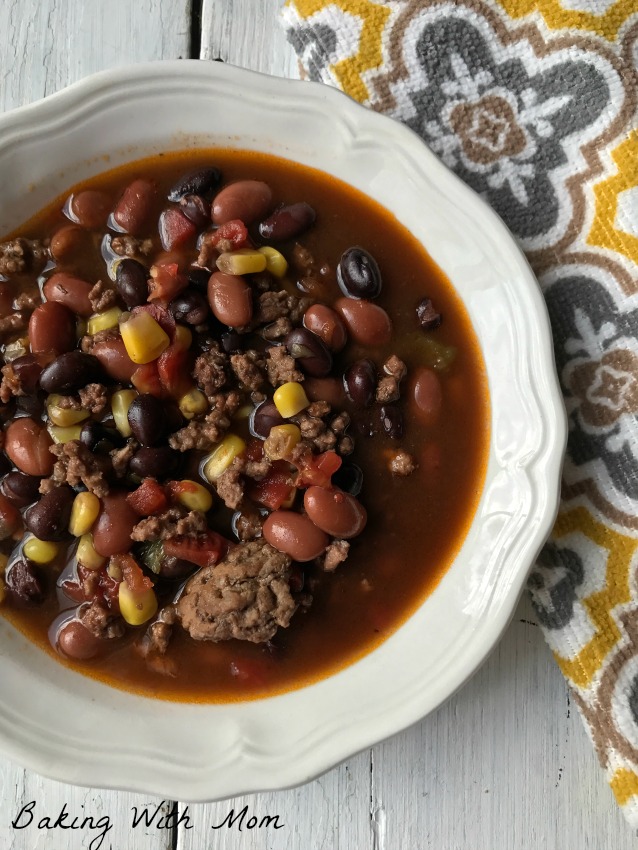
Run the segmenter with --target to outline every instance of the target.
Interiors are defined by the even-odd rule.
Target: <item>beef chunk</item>
[[[91,634],[100,639],[116,639],[122,637],[125,632],[125,625],[123,619],[108,609],[104,603],[97,599],[93,599],[90,603],[84,603],[79,607],[77,615],[78,620],[84,625]]]
[[[407,368],[405,364],[397,355],[393,354],[385,362],[383,368],[385,373],[390,376],[394,377],[397,381],[401,381],[407,373]]]
[[[105,458],[95,455],[78,440],[72,440],[66,443],[51,446],[49,451],[57,457],[51,478],[42,480],[40,487],[40,493],[47,493],[54,487],[65,483],[75,488],[82,483],[91,492],[100,498],[108,494],[109,487],[105,477],[105,472],[109,465]]]
[[[197,511],[187,512],[184,508],[176,506],[157,516],[151,516],[143,519],[134,526],[131,536],[132,540],[139,542],[151,540],[162,540],[175,537],[194,537],[205,532],[208,528],[205,515]]]
[[[217,344],[213,343],[209,350],[197,357],[195,364],[193,373],[196,381],[204,393],[209,399],[215,395],[228,381],[228,359],[226,354],[222,352]]]
[[[230,360],[231,367],[235,375],[242,386],[249,390],[258,390],[266,383],[265,364],[265,358],[257,351],[251,349],[244,352],[231,355]]]
[[[348,556],[350,545],[347,541],[336,539],[329,544],[323,557],[323,570],[327,572],[334,571],[339,564],[346,560]]]
[[[291,594],[289,586],[291,559],[261,540],[237,545],[224,560],[215,566],[203,568],[187,584],[184,592],[177,604],[177,612],[183,626],[193,639],[217,641],[232,639],[246,640],[257,643],[266,642],[273,637],[278,627],[287,627],[298,606]]]
[[[239,507],[244,495],[244,486],[242,473],[245,467],[244,460],[240,457],[236,457],[228,468],[220,476],[215,482],[216,489],[219,496],[230,509],[235,510]]]
[[[399,383],[395,377],[391,376],[386,376],[381,378],[377,386],[375,398],[377,402],[383,404],[398,400],[400,396]]]
[[[195,420],[169,437],[169,444],[172,448],[183,452],[191,449],[210,450],[221,440],[231,425],[231,418],[242,403],[242,396],[234,390],[225,394],[220,393],[210,398],[212,409],[202,420]]]
[[[389,467],[393,475],[404,476],[410,475],[417,467],[417,465],[413,457],[405,451],[401,449],[394,454],[390,460]]]
[[[151,254],[153,250],[153,243],[152,239],[145,239],[141,240],[129,235],[119,235],[112,238],[110,247],[115,254],[126,257],[132,257],[145,256]]]
[[[40,270],[48,258],[48,249],[40,240],[29,240],[22,238],[18,238],[0,244],[0,275],[9,276]]]
[[[304,376],[302,372],[297,369],[295,360],[289,353],[287,349],[284,345],[270,347],[267,352],[268,359],[266,364],[269,381],[273,387],[277,387],[285,383],[293,381],[300,382],[304,380]]]
[[[118,296],[116,291],[108,284],[102,281],[98,281],[92,288],[89,293],[89,299],[92,308],[95,313],[100,313],[110,309],[118,304]]]

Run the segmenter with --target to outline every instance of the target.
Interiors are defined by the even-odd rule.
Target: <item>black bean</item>
[[[136,397],[129,407],[128,414],[128,421],[134,436],[142,446],[151,447],[158,446],[167,435],[165,410],[164,405],[159,399],[148,393],[143,393]]]
[[[442,321],[442,316],[435,308],[431,299],[423,298],[416,307],[417,318],[421,327],[424,331],[431,331],[439,327]]]
[[[181,458],[180,453],[166,446],[152,448],[144,447],[139,449],[132,458],[129,464],[129,471],[141,479],[148,477],[164,480],[174,475],[178,469]]]
[[[24,508],[36,501],[39,497],[39,487],[41,479],[39,477],[26,474],[18,471],[9,472],[0,483],[0,490],[17,508]]]
[[[38,385],[38,381],[43,368],[33,354],[28,354],[14,359],[10,364],[19,380],[21,386],[25,393],[32,394],[36,392]]]
[[[281,416],[274,403],[270,401],[265,401],[259,407],[255,408],[251,414],[249,421],[250,430],[252,435],[265,440],[268,436],[272,427],[285,424],[285,419]]]
[[[122,298],[128,309],[145,304],[149,295],[148,281],[148,271],[142,264],[135,260],[126,258],[117,263],[115,284],[118,292]]]
[[[210,203],[208,203],[199,195],[190,194],[180,198],[180,211],[200,230],[210,224],[210,214],[211,210]]]
[[[193,288],[187,288],[175,297],[170,303],[168,307],[169,311],[177,322],[184,322],[194,326],[204,324],[210,315],[210,309],[208,300],[202,292]]]
[[[352,364],[346,371],[344,375],[344,385],[347,396],[357,408],[364,408],[370,406],[374,400],[377,381],[376,368],[374,363],[368,359],[362,359]]]
[[[197,267],[191,267],[188,271],[188,285],[192,286],[205,292],[207,292],[208,284],[212,273],[206,269]]]
[[[363,473],[360,467],[356,464],[352,462],[345,462],[332,476],[332,485],[356,497],[361,491],[363,483]]]
[[[332,369],[332,354],[320,337],[305,328],[301,327],[292,330],[285,336],[283,341],[290,354],[296,359],[301,369],[307,374],[313,377],[325,377]]]
[[[193,563],[173,556],[164,555],[160,561],[159,572],[159,576],[166,579],[182,579],[192,574],[198,568]]]
[[[385,433],[393,439],[399,439],[403,436],[404,430],[404,422],[401,410],[396,405],[385,405],[380,408],[380,417],[382,426]]]
[[[294,204],[281,206],[259,225],[259,232],[262,238],[272,241],[283,241],[295,238],[310,228],[316,219],[316,212],[308,203],[303,202]]]
[[[221,334],[221,344],[224,351],[228,354],[240,352],[245,349],[245,340],[243,336],[233,331],[228,331]]]
[[[346,296],[359,299],[374,299],[380,294],[382,287],[382,280],[379,268],[374,258],[364,249],[360,247],[352,247],[344,252],[337,267],[337,281],[341,290]]]
[[[10,472],[12,468],[12,464],[4,453],[0,451],[0,476],[3,476]]]
[[[100,454],[106,454],[116,448],[124,447],[126,440],[115,428],[109,428],[102,423],[90,421],[83,424],[80,433],[80,442],[87,447],[90,451]]]
[[[179,202],[182,197],[193,194],[201,196],[210,200],[221,182],[222,176],[220,170],[212,166],[211,168],[201,169],[183,176],[172,186],[167,196],[168,200],[172,202]]]
[[[5,582],[9,597],[14,604],[25,606],[33,606],[42,604],[46,597],[46,585],[42,571],[37,566],[27,559],[19,559],[8,568],[5,575]]]
[[[101,365],[97,358],[92,355],[86,354],[77,349],[59,356],[43,370],[40,376],[40,386],[46,393],[66,393],[73,392],[93,382],[100,382],[105,376]]]
[[[73,502],[76,494],[69,486],[63,485],[52,489],[26,511],[24,518],[27,529],[41,540],[50,541],[59,541],[68,535],[68,528]]]
[[[41,418],[45,411],[45,407],[44,394],[39,393],[36,395],[31,395],[21,396],[16,399],[16,416],[25,415],[35,419]]]

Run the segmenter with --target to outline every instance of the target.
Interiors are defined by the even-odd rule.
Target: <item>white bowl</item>
[[[192,801],[206,801],[252,791],[284,788],[310,779],[349,756],[414,723],[447,699],[482,663],[508,624],[534,559],[551,528],[557,507],[566,422],[556,377],[548,318],[539,288],[525,260],[501,220],[404,126],[362,107],[330,87],[263,76],[216,63],[178,61],[149,64],[98,74],[42,101],[0,117],[0,181],[3,188],[0,233],[8,232],[74,183],[116,165],[163,150],[220,145],[275,153],[337,176],[380,202],[417,236],[460,293],[477,332],[487,366],[491,403],[491,447],[485,487],[470,532],[449,571],[416,613],[378,649],[341,672],[311,686],[264,700],[221,705],[185,705],[144,698],[111,688],[58,665],[0,618],[0,748],[7,757],[50,777],[74,783],[124,789]]]

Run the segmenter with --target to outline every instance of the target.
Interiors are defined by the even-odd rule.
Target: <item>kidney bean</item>
[[[335,409],[341,408],[345,402],[346,398],[343,381],[333,377],[321,378],[307,377],[304,382],[303,386],[307,396],[310,401],[316,401],[325,400]]]
[[[161,244],[165,251],[172,251],[181,247],[190,240],[194,240],[197,231],[193,222],[182,213],[179,209],[174,208],[170,208],[165,210],[161,213],[158,226]]]
[[[92,236],[79,226],[74,224],[65,225],[55,232],[51,238],[49,249],[54,260],[59,263],[73,258],[73,256],[82,251],[89,245]]]
[[[46,299],[63,305],[74,313],[87,318],[94,312],[89,298],[89,294],[92,288],[92,284],[64,272],[56,272],[44,283],[43,292]]]
[[[264,539],[275,548],[288,555],[294,560],[300,562],[310,561],[324,552],[329,542],[328,536],[312,522],[309,517],[292,511],[277,510],[268,515],[264,523],[262,531]]]
[[[211,198],[221,182],[222,176],[221,172],[218,168],[210,167],[186,174],[179,179],[171,188],[167,196],[168,200],[172,202],[178,202],[185,196],[194,195],[209,199]]]
[[[93,356],[97,359],[106,373],[115,381],[125,383],[130,382],[133,374],[138,367],[130,358],[126,350],[123,340],[119,337],[98,342],[92,349]]]
[[[81,225],[90,230],[97,230],[105,226],[111,207],[111,200],[105,193],[98,190],[84,190],[71,196],[69,207],[72,217]]]
[[[344,462],[341,466],[332,476],[332,481],[333,485],[353,496],[358,496],[361,491],[363,484],[363,473],[360,467],[356,464],[352,462]]]
[[[300,367],[305,373],[314,377],[324,377],[328,375],[332,367],[332,355],[320,337],[305,328],[295,328],[285,336],[284,342],[289,352],[297,361]]]
[[[176,474],[181,458],[180,453],[167,446],[159,447],[144,447],[139,449],[131,459],[129,466],[129,471],[140,478],[152,477],[162,481]]]
[[[18,469],[29,475],[44,477],[51,474],[54,463],[54,456],[48,451],[53,442],[44,426],[27,417],[22,417],[11,422],[5,433],[5,441],[4,450],[10,459]]]
[[[118,292],[129,310],[135,307],[146,303],[149,294],[148,281],[148,271],[142,264],[135,260],[127,258],[117,263],[115,284]]]
[[[320,337],[327,347],[333,352],[337,352],[343,349],[347,341],[347,332],[342,319],[334,310],[323,304],[316,304],[307,309],[303,318],[303,325],[313,333]]]
[[[203,293],[196,289],[191,287],[183,291],[174,298],[170,303],[168,309],[177,322],[184,322],[194,326],[204,324],[208,317],[210,312],[208,300]]]
[[[36,393],[40,376],[43,368],[37,358],[32,354],[28,354],[11,361],[11,366],[18,379],[23,390],[28,394],[32,394]]]
[[[417,318],[421,328],[425,331],[431,331],[439,327],[442,321],[442,316],[434,307],[432,300],[428,298],[423,298],[418,304],[416,308]]]
[[[363,359],[355,362],[347,369],[344,375],[344,385],[347,396],[357,408],[364,408],[370,406],[374,400],[377,381],[377,377],[375,364],[370,359]]]
[[[26,559],[19,559],[8,568],[5,575],[5,581],[8,594],[13,603],[22,606],[34,606],[42,604],[46,597],[46,585],[42,571],[34,564]]]
[[[10,537],[22,527],[22,517],[15,504],[0,492],[0,540],[5,540]]]
[[[137,179],[126,187],[113,212],[113,218],[117,225],[125,232],[137,236],[143,235],[149,224],[157,192],[156,184],[151,181],[143,179]]]
[[[308,516],[316,526],[332,536],[346,539],[354,537],[360,534],[366,524],[367,516],[365,509],[355,497],[338,489],[328,489],[317,486],[311,486],[304,493],[304,506]]]
[[[337,267],[337,282],[344,295],[359,299],[373,299],[379,296],[382,288],[382,280],[380,271],[375,259],[364,249],[360,247],[352,247],[344,252]]]
[[[268,436],[272,427],[284,424],[286,420],[280,415],[274,403],[270,401],[266,401],[254,409],[250,416],[249,423],[251,434],[265,440]]]
[[[74,350],[60,355],[51,363],[44,368],[40,376],[40,386],[46,393],[69,393],[84,387],[90,383],[99,382],[103,377],[102,366],[96,357],[78,350]]]
[[[36,501],[39,497],[39,487],[41,479],[39,477],[25,474],[17,471],[7,473],[0,484],[0,491],[18,508],[24,508]]]
[[[384,309],[377,305],[365,300],[358,300],[350,298],[341,298],[335,303],[334,307],[344,320],[348,331],[353,341],[365,347],[372,347],[385,345],[390,341],[392,334],[392,324],[390,318]]]
[[[128,421],[134,436],[142,446],[156,446],[160,444],[166,435],[166,421],[164,404],[159,399],[147,393],[142,393],[135,398],[128,409]]]
[[[310,228],[316,219],[316,211],[306,202],[291,204],[281,206],[259,225],[259,232],[262,238],[272,241],[283,241],[295,238]]]
[[[414,403],[414,410],[422,424],[428,427],[434,426],[439,419],[442,407],[443,397],[441,383],[438,377],[434,371],[425,367],[417,367],[411,377],[411,392]]]
[[[115,428],[110,428],[99,422],[93,421],[88,421],[82,425],[80,433],[80,442],[87,447],[90,451],[101,454],[105,454],[116,448],[122,447],[126,440]]]
[[[72,506],[76,493],[67,485],[61,485],[51,490],[40,498],[40,500],[27,509],[24,518],[27,529],[39,539],[47,541],[59,541],[68,535],[68,528]]]
[[[192,222],[198,230],[204,229],[210,222],[210,204],[205,201],[200,195],[190,194],[180,198],[180,210],[184,216]]]
[[[245,224],[250,224],[264,217],[270,209],[272,202],[272,191],[265,182],[253,180],[242,180],[228,185],[218,193],[213,202],[212,209],[212,220],[215,225],[221,225],[229,221],[239,219]]]
[[[382,426],[385,433],[393,439],[399,439],[403,436],[404,430],[404,425],[403,416],[400,409],[394,405],[386,405],[380,408],[380,417]]]
[[[94,547],[100,556],[106,557],[127,552],[132,545],[131,534],[134,526],[139,520],[137,513],[131,508],[126,500],[127,491],[111,491],[107,496],[103,497],[101,508],[92,530]]]
[[[99,653],[101,646],[100,639],[94,635],[78,620],[72,619],[62,626],[57,635],[57,645],[62,654],[73,660],[88,660],[94,657]]]
[[[231,327],[241,327],[247,325],[252,318],[253,310],[251,289],[241,276],[227,274],[216,272],[211,275],[208,286],[208,298],[211,309],[216,318],[222,323]]]
[[[37,354],[51,351],[60,354],[72,350],[76,345],[76,322],[73,312],[66,306],[55,301],[48,301],[35,308],[29,320],[28,335],[32,353]]]

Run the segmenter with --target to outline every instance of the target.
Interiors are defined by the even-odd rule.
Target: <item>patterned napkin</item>
[[[632,0],[289,0],[282,13],[289,39],[309,77],[339,87],[364,104],[400,120],[419,133],[432,150],[502,216],[532,264],[544,292],[551,317],[557,364],[569,417],[569,446],[563,477],[561,510],[552,537],[529,581],[533,604],[555,658],[572,688],[610,784],[631,825],[638,827],[638,118],[638,2]]]

